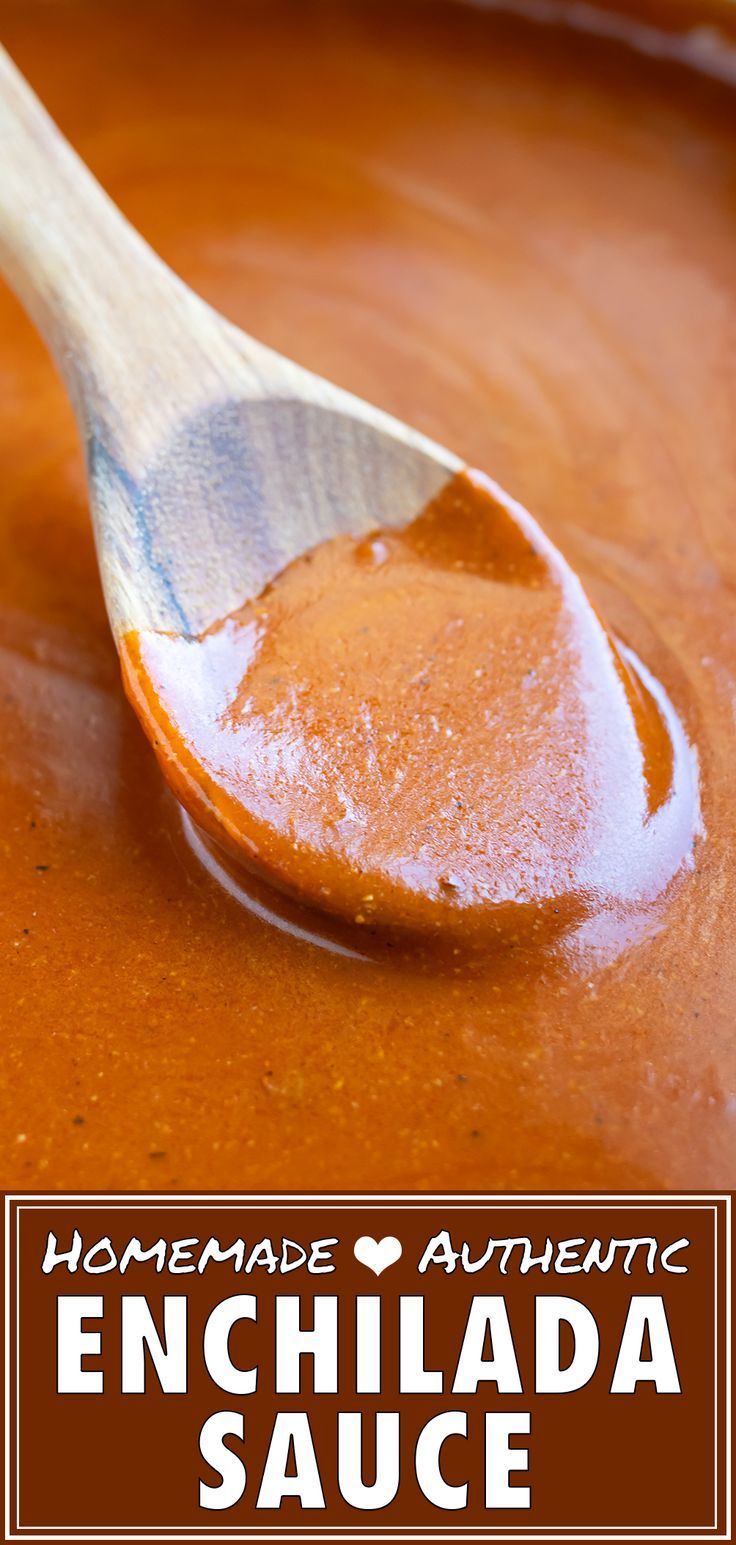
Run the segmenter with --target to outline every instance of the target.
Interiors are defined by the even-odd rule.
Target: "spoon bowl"
[[[223,370],[222,387],[165,428],[139,471],[133,474],[125,447],[117,447],[112,427],[100,419],[90,424],[87,444],[90,496],[108,607],[116,638],[147,628],[196,635],[255,595],[301,553],[340,533],[362,534],[380,525],[402,525],[427,504],[459,465],[457,460],[367,405],[284,361],[283,396],[255,396],[245,355],[256,352],[249,339],[232,328],[230,369]],[[228,326],[213,314],[202,337],[203,361],[207,358],[207,338]]]

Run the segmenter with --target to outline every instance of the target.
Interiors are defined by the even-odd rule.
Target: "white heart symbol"
[[[386,1236],[379,1241],[370,1236],[362,1236],[355,1242],[354,1251],[356,1259],[378,1276],[402,1256],[402,1244],[395,1236]]]

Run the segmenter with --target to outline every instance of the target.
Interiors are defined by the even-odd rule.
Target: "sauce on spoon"
[[[690,752],[662,693],[604,626],[571,568],[532,518],[481,474],[458,474],[405,530],[378,531],[366,538],[333,537],[288,566],[260,596],[195,639],[154,632],[128,634],[122,655],[128,695],[147,726],[166,777],[198,823],[262,877],[305,902],[360,926],[462,935],[468,940],[546,943],[591,914],[639,910],[662,893],[690,852],[697,815],[696,779]]]

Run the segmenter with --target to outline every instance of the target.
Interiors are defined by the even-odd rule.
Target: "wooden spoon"
[[[72,398],[86,450],[91,507],[109,616],[131,696],[171,784],[201,825],[270,883],[354,923],[493,936],[507,946],[550,939],[594,907],[627,917],[633,900],[663,892],[691,847],[698,798],[685,743],[665,701],[617,648],[568,565],[530,516],[487,479],[467,478],[456,456],[251,339],[221,318],[169,271],[124,220],[62,137],[7,57],[0,52],[0,265],[49,342]],[[409,526],[405,537],[366,543],[382,602],[361,627],[364,582],[348,564],[309,613],[299,572],[331,563],[339,533],[358,537],[388,526]],[[260,603],[255,660],[247,603],[289,565],[267,602],[269,638]],[[407,539],[426,555],[401,569]],[[292,562],[312,547],[318,550],[303,567]]]
[[[379,525],[404,524],[462,467],[457,457],[384,413],[293,363],[229,323],[189,289],[155,254],[119,212],[57,128],[6,53],[0,48],[0,268],[43,334],[56,360],[73,404],[86,452],[89,495],[108,614],[117,645],[129,630],[159,629],[196,634],[240,605],[304,550],[339,532],[360,534]]]

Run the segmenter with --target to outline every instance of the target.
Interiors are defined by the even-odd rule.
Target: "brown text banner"
[[[6,1198],[6,1538],[434,1537],[730,1538],[730,1199],[725,1196],[60,1196],[18,1195]]]

